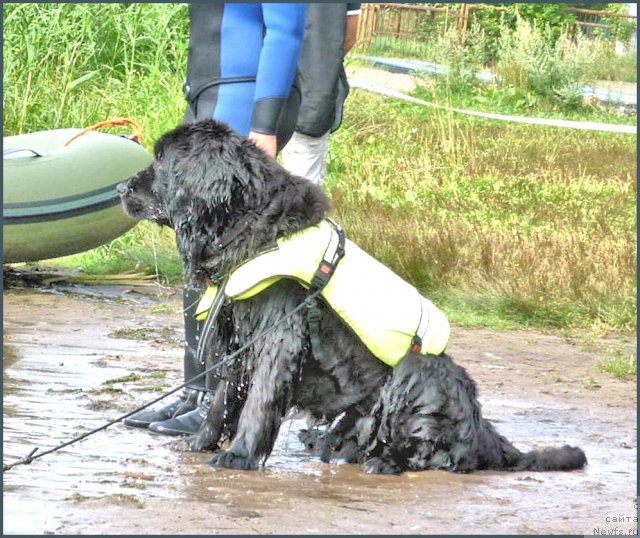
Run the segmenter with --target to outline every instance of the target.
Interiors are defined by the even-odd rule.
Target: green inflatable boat
[[[136,222],[123,212],[115,185],[151,164],[152,157],[140,144],[126,137],[92,131],[84,132],[80,129],[60,129],[3,138],[3,263],[27,262],[58,257],[85,251],[111,241],[132,227]]]

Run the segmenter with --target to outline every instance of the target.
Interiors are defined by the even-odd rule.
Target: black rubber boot
[[[210,405],[209,393],[199,392],[202,397],[196,408],[191,411],[181,415],[165,420],[151,423],[147,428],[153,432],[168,435],[191,435],[196,434],[207,415]]]
[[[184,376],[185,382],[205,371],[205,365],[200,363],[197,358],[197,351],[201,324],[195,318],[195,313],[200,299],[204,291],[202,288],[185,286],[183,293],[183,309],[185,332]],[[202,375],[190,383],[189,382],[188,388],[198,391],[204,391],[206,387],[205,382],[205,376]]]
[[[125,419],[124,422],[127,426],[142,428],[147,428],[151,423],[166,420],[178,415],[191,411],[197,406],[197,401],[199,392],[192,389],[185,389],[178,399],[172,401],[166,405],[156,410],[149,411],[145,410],[139,412]]]
[[[195,433],[206,416],[208,408],[205,403],[206,380],[204,374],[189,383],[186,390],[195,394],[195,398],[190,406],[186,407],[182,412],[156,419],[147,425],[150,431],[170,435],[188,434]],[[200,324],[194,316],[199,300],[203,292],[201,288],[185,286],[183,293],[183,305],[185,333],[184,376],[185,382],[205,371],[205,365],[200,363],[197,358],[197,350],[199,338]]]

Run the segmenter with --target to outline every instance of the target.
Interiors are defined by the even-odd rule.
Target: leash
[[[278,326],[308,306],[322,292],[322,288],[318,288],[311,293],[289,313],[283,316],[270,326],[233,353],[223,358],[217,363],[178,386],[138,408],[114,419],[92,430],[48,450],[38,453],[39,447],[34,448],[26,457],[13,463],[3,465],[3,473],[19,465],[31,464],[35,460],[69,446],[87,438],[127,418],[177,392],[206,374],[231,362],[255,343],[266,336]],[[223,302],[221,298],[216,304],[217,312],[210,311],[209,319],[213,318],[212,313],[218,314]],[[203,327],[203,333],[201,337],[201,343],[207,339]],[[218,294],[223,297],[223,293]]]

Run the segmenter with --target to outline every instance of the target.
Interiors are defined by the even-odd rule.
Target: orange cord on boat
[[[65,147],[78,138],[88,132],[109,127],[123,125],[129,125],[133,127],[134,133],[130,138],[140,144],[142,143],[142,127],[134,120],[127,118],[114,117],[91,126],[87,127],[74,136],[63,145]]]

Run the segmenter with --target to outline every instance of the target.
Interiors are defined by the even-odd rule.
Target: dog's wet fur
[[[299,439],[326,462],[337,456],[360,464],[367,473],[395,473],[433,469],[467,472],[484,469],[553,471],[580,469],[587,463],[582,449],[568,446],[521,453],[482,416],[474,381],[447,355],[435,356],[410,353],[393,369],[376,358],[320,300],[320,352],[311,348],[307,309],[303,309],[275,328],[218,373],[210,411],[199,432],[183,441],[190,450],[215,450],[211,465],[239,469],[255,469],[265,462],[271,452],[283,418],[293,407],[306,412],[312,419],[327,425],[326,429],[313,428],[299,432]],[[174,227],[187,285],[204,286],[208,278],[215,281],[281,237],[318,223],[327,213],[331,204],[320,187],[290,173],[224,124],[210,120],[178,127],[162,136],[156,145],[154,163],[118,187],[125,211],[133,217]],[[225,303],[204,343],[208,365],[233,352],[299,305],[309,293],[296,282],[285,278],[249,300]],[[219,448],[224,440],[230,443],[227,451]]]

